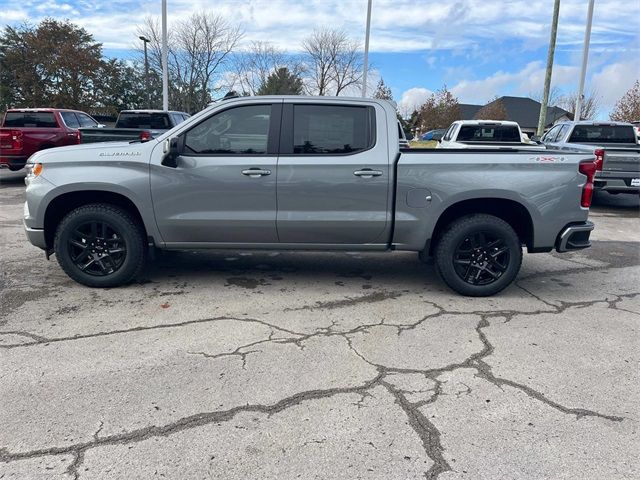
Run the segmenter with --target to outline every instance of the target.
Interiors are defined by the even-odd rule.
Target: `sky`
[[[382,77],[391,89],[401,111],[407,112],[421,104],[429,94],[445,85],[464,103],[483,104],[497,96],[511,95],[540,97],[543,85],[554,0],[373,0],[370,46],[370,59],[374,78]],[[169,23],[184,19],[194,12],[203,10],[221,15],[244,30],[243,45],[255,40],[268,41],[292,54],[299,53],[302,40],[315,28],[343,28],[351,37],[364,43],[367,0],[167,0]],[[137,29],[146,16],[161,16],[161,0],[115,0],[105,1],[85,0],[0,0],[0,26],[35,23],[44,18],[68,19],[86,29],[103,45],[105,56],[131,59],[137,47]],[[616,102],[640,76],[640,0],[596,0],[585,90],[594,91],[600,102],[599,118],[606,118]],[[561,0],[561,4],[552,84],[560,93],[569,94],[578,90],[588,0]]]

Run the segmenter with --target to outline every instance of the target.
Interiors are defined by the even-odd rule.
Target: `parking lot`
[[[431,266],[420,263],[415,254],[291,253],[212,251],[166,253],[150,266],[139,283],[116,289],[91,289],[76,284],[25,239],[21,223],[24,188],[22,177],[4,173],[0,187],[1,264],[0,361],[0,478],[39,479],[249,478],[494,479],[640,479],[640,247],[639,198],[598,194],[591,217],[596,224],[592,249],[574,253],[526,255],[518,281],[497,297],[463,298],[445,288]]]

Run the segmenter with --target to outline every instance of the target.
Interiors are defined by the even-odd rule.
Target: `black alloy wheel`
[[[505,244],[505,240],[495,233],[482,231],[478,231],[470,235],[458,244],[454,254],[453,261],[455,270],[459,277],[466,282],[473,285],[488,285],[498,280],[505,272],[509,266],[510,254],[509,247]]]
[[[450,223],[439,237],[434,252],[435,265],[440,276],[450,288],[463,295],[470,296],[489,296],[499,292],[511,284],[517,275],[522,263],[522,242],[512,227],[503,219],[487,214],[472,214],[457,219]]]
[[[103,276],[112,274],[122,267],[125,261],[127,253],[126,244],[120,232],[108,222],[95,220],[83,223],[76,227],[68,237],[67,243],[71,260],[80,271],[93,276]]]

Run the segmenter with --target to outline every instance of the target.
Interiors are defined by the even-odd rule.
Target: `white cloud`
[[[612,109],[617,101],[631,88],[636,80],[640,79],[640,66],[634,61],[609,64],[605,66],[598,72],[592,76],[590,85],[599,97],[602,107],[608,111]]]
[[[402,116],[407,116],[422,105],[433,92],[428,89],[420,87],[415,87],[405,91],[402,95],[401,99],[398,103],[398,110]]]
[[[496,96],[509,95],[515,95],[519,96],[539,93],[544,82],[545,67],[541,61],[529,62],[521,71],[511,72],[499,71],[483,79],[475,80],[461,80],[450,89],[459,99],[463,103],[477,103],[482,104]],[[578,67],[562,65],[555,65],[553,70],[552,85],[564,90],[576,90],[579,71]]]

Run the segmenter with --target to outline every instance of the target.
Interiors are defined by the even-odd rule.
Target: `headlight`
[[[31,163],[33,164],[28,164],[26,165],[27,171],[27,176],[34,178],[35,177],[39,176],[42,172],[43,168],[43,164],[41,163]]]

